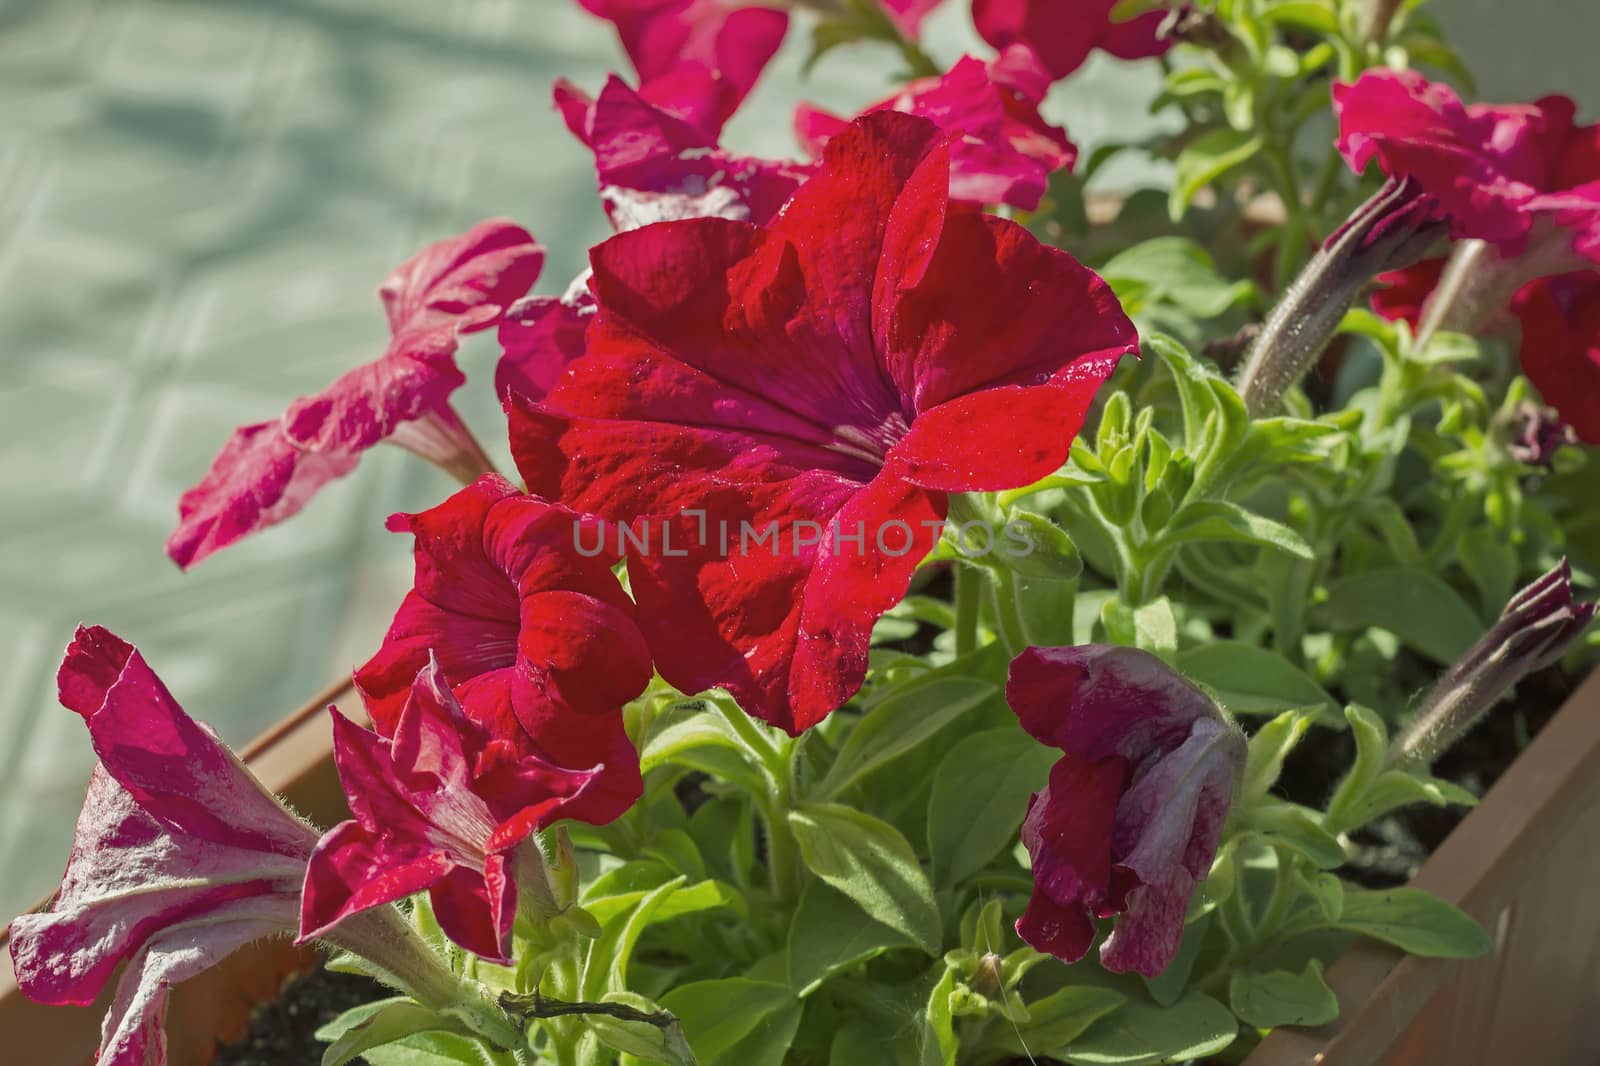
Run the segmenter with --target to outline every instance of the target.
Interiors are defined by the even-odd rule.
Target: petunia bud
[[[1507,436],[1506,451],[1514,459],[1529,466],[1547,470],[1551,468],[1556,454],[1562,447],[1576,445],[1579,440],[1573,427],[1564,421],[1556,409],[1525,400],[1513,410],[1506,426]]]
[[[1045,787],[1032,798],[1021,836],[1032,860],[1035,891],[1016,931],[1030,946],[1071,962],[1083,957],[1094,938],[1094,917],[1121,916],[1099,953],[1107,970],[1156,976],[1177,955],[1192,889],[1209,872],[1248,751],[1243,735],[1209,697],[1150,653],[1127,647],[1090,645],[1072,648],[1029,648],[1011,664],[1006,699],[1030,735],[1063,751]]]
[[[1522,677],[1557,661],[1586,628],[1595,615],[1598,605],[1574,601],[1569,564],[1564,558],[1557,566],[1521,591],[1510,601],[1493,627],[1445,674],[1404,729],[1392,740],[1386,761],[1391,766],[1426,766],[1459,740]]]
[[[1449,228],[1438,216],[1436,203],[1414,179],[1390,179],[1329,237],[1280,299],[1257,338],[1239,382],[1239,391],[1252,415],[1270,414],[1278,405],[1284,392],[1302,377],[1319,359],[1357,295],[1378,274],[1414,264]]]

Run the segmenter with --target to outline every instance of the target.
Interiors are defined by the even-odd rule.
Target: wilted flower
[[[1099,954],[1107,970],[1156,976],[1178,953],[1192,890],[1208,874],[1245,760],[1245,738],[1209,698],[1151,654],[1133,648],[1093,645],[1071,648],[1028,648],[1011,665],[1006,699],[1028,733],[1063,752],[1045,787],[1032,798],[1021,835],[1032,859],[1035,892],[1016,930],[1029,945],[1070,962],[1083,957],[1095,937],[1094,918],[1121,915]]]
[[[1137,338],[1106,283],[1063,252],[1043,245],[1017,224],[950,202],[948,138],[926,120],[887,111],[860,119],[828,143],[823,163],[765,228],[712,217],[661,224],[616,236],[591,252],[597,313],[582,357],[571,363],[541,404],[510,401],[513,453],[531,491],[622,523],[647,518],[673,523],[671,544],[630,551],[629,575],[658,670],[682,692],[725,687],[748,712],[797,733],[844,703],[863,683],[872,623],[903,596],[914,567],[933,549],[951,492],[996,490],[1028,484],[1061,466],[1096,392]],[[746,531],[773,538],[751,549]]]
[[[810,172],[810,166],[736,155],[723,150],[716,144],[722,120],[707,112],[704,102],[710,91],[688,73],[672,83],[672,91],[633,90],[613,74],[594,100],[565,80],[556,82],[555,101],[572,133],[593,151],[600,193],[613,227],[620,233],[654,222],[705,216],[725,217],[760,223],[768,222]]]
[[[104,1023],[98,1062],[105,1066],[161,1066],[166,1060],[163,1027],[170,986],[204,971],[250,941],[296,930],[302,884],[318,833],[273,798],[212,732],[188,717],[135,649],[101,627],[80,628],[57,675],[61,703],[84,717],[100,761],[94,770],[62,886],[46,912],[21,915],[12,922],[10,944],[19,985],[32,999],[51,1004],[90,1004],[121,963],[126,963]],[[457,982],[390,911],[365,915],[323,931],[327,939],[367,958],[418,999],[437,1005],[452,1001]]]
[[[483,730],[496,764],[517,765],[523,758],[576,771],[604,768],[567,810],[567,815],[603,825],[634,803],[641,791],[638,757],[626,734],[620,708],[643,691],[652,677],[650,654],[634,621],[634,606],[611,571],[615,558],[580,553],[575,529],[583,519],[566,509],[521,493],[499,476],[487,475],[427,512],[391,517],[390,529],[415,535],[416,577],[378,651],[355,675],[379,733],[395,739],[418,675],[435,659],[466,716]],[[517,797],[491,796],[499,811],[508,811]]]
[[[1051,173],[1072,166],[1078,153],[1061,128],[1047,124],[1037,109],[1049,88],[1050,77],[1027,46],[1012,45],[990,64],[966,55],[941,77],[920,79],[863,113],[890,109],[927,118],[949,133],[961,135],[950,147],[951,197],[981,204],[1006,204],[1028,211],[1037,209]],[[802,103],[794,112],[797,136],[808,152],[818,156],[829,139],[848,127],[847,120]]]
[[[314,939],[354,914],[427,890],[438,922],[450,938],[482,957],[509,963],[511,934],[520,899],[531,916],[548,916],[559,910],[539,842],[528,838],[564,814],[601,771],[572,771],[554,767],[531,755],[512,756],[465,716],[436,664],[431,660],[418,676],[390,740],[357,726],[333,709],[335,758],[354,818],[332,829],[318,844],[307,873],[301,925],[302,936]]]
[[[1596,603],[1581,603],[1574,600],[1569,563],[1563,558],[1558,565],[1513,597],[1494,626],[1448,670],[1390,746],[1388,760],[1393,765],[1427,765],[1455,743],[1522,678],[1557,661],[1588,626],[1597,612]]]
[[[353,470],[363,452],[384,440],[402,446],[467,482],[492,466],[449,403],[449,395],[466,381],[453,360],[460,335],[495,326],[507,307],[532,285],[542,268],[544,250],[522,229],[502,219],[481,223],[466,234],[433,244],[396,270],[380,289],[393,338],[382,357],[346,373],[321,393],[296,400],[280,419],[239,428],[217,456],[204,478],[179,499],[180,523],[167,542],[167,554],[184,569],[249,534],[293,516],[326,483]]]

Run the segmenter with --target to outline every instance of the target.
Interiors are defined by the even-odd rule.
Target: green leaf
[[[1219,1002],[1198,992],[1190,992],[1172,1006],[1163,1008],[1147,1001],[1132,1000],[1096,1023],[1064,1049],[1049,1052],[1076,1066],[1138,1066],[1200,1058],[1216,1053],[1234,1042],[1239,1027],[1231,1011]]]
[[[1005,727],[973,734],[953,747],[936,769],[929,802],[927,831],[934,879],[940,884],[955,885],[979,870],[1012,845],[1025,815],[1029,795],[1043,786],[1058,753],[1036,741],[1018,728]]]
[[[1136,244],[1115,256],[1101,268],[1101,275],[1121,297],[1126,290],[1136,290],[1146,304],[1170,304],[1198,318],[1215,318],[1239,303],[1249,300],[1256,292],[1256,286],[1250,281],[1230,281],[1220,275],[1210,254],[1198,244],[1186,238],[1169,236],[1156,238]]]
[[[1210,500],[1189,504],[1180,509],[1161,534],[1162,544],[1171,547],[1192,542],[1218,541],[1253,544],[1275,548],[1302,559],[1314,559],[1314,554],[1309,544],[1293,529],[1227,501]]]
[[[1339,920],[1327,924],[1389,943],[1413,955],[1447,958],[1473,958],[1487,953],[1493,949],[1493,941],[1479,923],[1458,908],[1423,890],[1405,886],[1386,890],[1346,890]]]
[[[722,881],[707,879],[680,888],[662,900],[651,917],[651,923],[664,922],[689,914],[726,907],[742,917],[747,911],[743,895],[734,887]],[[596,897],[587,901],[584,909],[604,927],[643,900],[649,892],[641,891]]]
[[[905,684],[875,704],[851,731],[834,762],[815,793],[821,799],[832,798],[870,772],[911,749],[965,713],[971,711],[998,692],[997,686],[985,680],[941,672]]]
[[[1333,1021],[1339,1014],[1338,999],[1323,979],[1321,962],[1311,959],[1300,974],[1279,970],[1264,973],[1237,971],[1230,980],[1229,997],[1233,1011],[1241,1020],[1257,1028],[1270,1028],[1282,1025],[1317,1026]]]
[[[1344,864],[1345,855],[1337,837],[1324,826],[1317,812],[1289,802],[1269,799],[1256,804],[1248,810],[1245,825],[1267,842],[1286,846],[1304,856],[1320,869],[1332,869]]]
[[[1075,580],[1082,574],[1083,562],[1077,548],[1067,533],[1045,516],[1016,507],[1008,515],[1000,552],[1004,565],[1020,576],[1063,581]]]
[[[321,1066],[344,1066],[370,1050],[424,1032],[443,1031],[465,1035],[467,1031],[459,1022],[402,997],[399,1001],[391,1000],[344,1032],[325,1050]]]
[[[1177,647],[1177,627],[1170,599],[1161,596],[1136,608],[1130,607],[1119,598],[1107,599],[1102,606],[1101,619],[1113,643],[1131,645],[1164,657],[1171,655]]]
[[[634,947],[643,931],[655,918],[657,912],[684,882],[685,878],[680,876],[645,894],[631,910],[605,924],[601,937],[590,942],[580,986],[582,1000],[600,1000],[606,993],[627,991],[627,968]],[[585,905],[593,913],[593,903]]]
[[[909,843],[893,826],[863,813],[837,804],[814,804],[789,812],[788,820],[808,869],[857,903],[871,917],[905,935],[931,955],[938,955],[942,939],[942,925],[931,887]]]
[[[601,1015],[585,1015],[585,1021],[599,1039],[610,1048],[646,1061],[667,1063],[671,1066],[698,1066],[696,1058],[688,1044],[679,1022],[664,1027],[644,1022],[632,1022]],[[630,992],[609,993],[603,1002],[622,1004],[647,1013],[653,1013],[661,1009],[647,998]]]
[[[1333,6],[1324,0],[1284,0],[1266,7],[1260,15],[1264,21],[1273,24],[1294,26],[1324,35],[1337,35],[1340,31],[1337,13]]]
[[[1250,737],[1246,767],[1237,803],[1240,809],[1245,809],[1264,798],[1280,776],[1287,756],[1299,742],[1315,716],[1315,709],[1298,709],[1285,712],[1265,724]]]
[[[768,789],[763,754],[752,749],[737,733],[725,717],[705,699],[679,704],[679,709],[663,713],[653,724],[640,753],[641,772],[646,773],[662,765],[672,764],[707,773],[733,784],[754,795],[764,795]]]
[[[748,1041],[759,1047],[787,1029],[790,1038],[801,1008],[792,991],[786,985],[743,978],[728,978],[679,985],[661,998],[661,1007],[676,1016],[690,1047],[704,1066],[758,1066],[764,1059],[739,1057]]]
[[[941,978],[933,987],[923,1017],[924,1032],[921,1044],[922,1054],[919,1066],[955,1066],[959,1044],[953,1030],[954,1022],[949,1005],[950,997],[956,986],[955,968],[947,966]]]
[[[1070,985],[1027,1005],[1028,1020],[1014,1030],[1009,1027],[996,1027],[987,1043],[1002,1051],[1017,1055],[1027,1052],[1054,1055],[1086,1032],[1090,1027],[1128,1002],[1127,997],[1111,989],[1094,985]]]
[[[1349,772],[1336,789],[1327,807],[1326,823],[1333,832],[1346,832],[1365,824],[1396,808],[1415,803],[1427,803],[1437,806],[1456,804],[1471,806],[1477,802],[1476,797],[1461,787],[1429,776],[1424,771],[1398,768],[1384,769],[1389,744],[1385,723],[1373,710],[1352,704],[1345,710],[1357,748],[1356,757]]]
[[[1183,149],[1176,161],[1176,171],[1169,201],[1169,214],[1173,222],[1181,220],[1194,196],[1199,190],[1252,158],[1261,150],[1263,142],[1259,136],[1229,128],[1219,128],[1202,135]]]
[[[1272,713],[1292,709],[1331,711],[1336,705],[1333,697],[1314,680],[1283,656],[1266,648],[1231,640],[1215,640],[1178,652],[1174,664],[1187,677],[1213,691],[1229,711],[1238,714]]]
[[[367,1050],[361,1054],[367,1066],[513,1066],[511,1056],[503,1052],[491,1050],[475,1038],[453,1033],[429,1032],[407,1037],[400,1041]]]
[[[1388,630],[1414,649],[1440,663],[1451,663],[1464,654],[1485,631],[1476,613],[1449,584],[1428,571],[1412,567],[1390,567],[1352,575],[1330,586],[1328,599],[1313,612],[1328,628],[1345,632],[1374,627]]]
[[[912,939],[866,915],[857,903],[822,880],[810,880],[803,891],[790,924],[787,943],[787,966],[790,985],[801,999],[808,996],[834,974],[892,948],[918,946]]]

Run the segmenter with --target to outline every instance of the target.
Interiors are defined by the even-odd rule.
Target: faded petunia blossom
[[[1507,257],[1534,255],[1542,262],[1538,274],[1574,269],[1600,260],[1600,126],[1577,126],[1573,101],[1553,95],[1528,105],[1465,105],[1451,88],[1410,71],[1371,70],[1352,84],[1335,84],[1332,95],[1340,127],[1338,150],[1358,173],[1375,158],[1390,177],[1414,177],[1438,202],[1456,237],[1486,240]]]
[[[401,605],[378,653],[356,672],[356,681],[380,734],[396,738],[418,674],[435,658],[466,716],[484,731],[494,763],[514,765],[525,758],[575,771],[598,770],[593,781],[567,810],[565,815],[602,825],[626,811],[642,790],[637,756],[626,734],[620,708],[643,691],[653,676],[649,651],[634,619],[634,606],[612,572],[615,554],[585,554],[578,549],[594,541],[580,536],[583,519],[564,508],[524,494],[496,475],[487,475],[429,511],[390,518],[389,529],[415,535],[416,583]],[[485,793],[493,803],[511,802],[504,796]]]
[[[439,925],[454,941],[484,958],[510,963],[511,934],[520,899],[528,903],[524,913],[548,915],[555,912],[554,891],[539,842],[528,838],[565,814],[597,775],[596,771],[564,771],[528,754],[514,754],[466,717],[435,662],[430,661],[417,677],[390,739],[354,724],[333,708],[335,759],[354,818],[332,829],[318,844],[307,871],[301,923],[302,937],[316,938],[354,914],[428,890]]]
[[[973,19],[980,36],[997,50],[1020,44],[1032,49],[1053,80],[1063,79],[1081,67],[1096,48],[1122,59],[1139,59],[1163,55],[1171,46],[1158,32],[1167,13],[1160,11],[1147,12],[1125,21],[1113,21],[1111,15],[1118,0],[973,0]]]
[[[100,761],[93,772],[65,877],[47,911],[19,916],[11,925],[10,947],[19,984],[29,997],[48,1004],[90,1004],[124,962],[105,1022],[97,1061],[103,1066],[162,1066],[166,1060],[163,1026],[170,987],[205,970],[250,941],[296,930],[301,887],[318,834],[269,794],[212,732],[188,717],[134,647],[100,627],[80,627],[57,676],[61,703],[84,718]],[[404,953],[404,927],[393,914],[372,914],[328,932],[328,938],[383,965],[420,996],[442,1002],[452,981],[447,971]]]
[[[1011,665],[1006,699],[1028,734],[1064,753],[1051,771],[1048,784],[1031,799],[1021,837],[1031,857],[1035,887],[1030,904],[1017,925],[1018,934],[1031,946],[1070,962],[1083,957],[1096,935],[1095,917],[1120,916],[1099,954],[1107,970],[1157,976],[1178,952],[1193,888],[1208,874],[1246,757],[1244,737],[1208,696],[1149,653],[1127,647],[1092,645],[1070,648],[1028,648]]]
[[[614,75],[594,100],[565,80],[555,83],[555,102],[571,132],[593,151],[599,188],[609,219],[619,233],[654,222],[705,216],[726,217],[762,223],[772,218],[812,169],[800,164],[734,155],[717,146],[720,122],[707,115],[699,102],[704,96],[691,90],[658,94],[632,89]]]
[[[491,465],[448,401],[451,394],[466,381],[453,359],[460,335],[492,327],[538,277],[545,253],[526,231],[505,220],[491,220],[459,236],[433,244],[396,270],[380,289],[393,338],[382,357],[346,373],[321,393],[296,400],[279,420],[240,427],[218,455],[204,478],[180,498],[180,523],[167,542],[167,554],[184,569],[249,534],[292,516],[326,483],[353,470],[363,452],[384,440],[404,447],[467,482]]]
[[[894,110],[930,119],[947,132],[961,136],[950,146],[951,197],[983,204],[1004,204],[1030,211],[1038,207],[1051,173],[1072,166],[1078,153],[1061,128],[1047,124],[1037,110],[1048,89],[1050,78],[1029,48],[1014,44],[990,64],[966,55],[942,77],[920,79],[867,111]],[[804,149],[817,156],[829,139],[848,127],[848,120],[802,103],[795,111],[796,132]]]
[[[616,522],[642,522],[654,545],[630,545],[629,575],[658,670],[681,691],[726,688],[749,713],[797,733],[844,703],[863,682],[872,623],[904,595],[912,570],[935,544],[950,492],[999,490],[1029,483],[1061,466],[1096,391],[1137,341],[1133,328],[1105,283],[1065,253],[1041,244],[1019,225],[950,201],[948,138],[927,120],[885,111],[859,120],[830,141],[819,171],[767,227],[710,217],[662,224],[616,236],[591,253],[597,312],[582,357],[571,363],[541,403],[510,399],[513,452],[531,491]]]

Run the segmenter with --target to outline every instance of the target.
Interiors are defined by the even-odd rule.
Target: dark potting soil
[[[326,1045],[314,1036],[317,1030],[349,1009],[393,994],[368,977],[334,972],[319,966],[316,970],[291,980],[277,1000],[256,1008],[244,1037],[236,1043],[218,1048],[213,1066],[313,1066],[320,1062]]]

